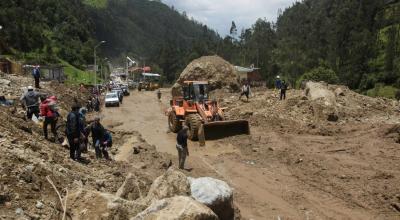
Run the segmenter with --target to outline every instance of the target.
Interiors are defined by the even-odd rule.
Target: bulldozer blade
[[[249,124],[247,120],[234,120],[230,121],[222,121],[212,122],[206,123],[201,125],[198,136],[201,146],[205,141],[206,140],[213,140],[231,136],[239,135],[244,134],[250,134]]]

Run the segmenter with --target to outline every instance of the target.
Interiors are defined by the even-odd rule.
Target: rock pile
[[[184,81],[194,81],[192,80],[201,81],[208,81],[210,86],[210,90],[225,88],[231,91],[237,91],[240,87],[238,83],[236,74],[233,66],[228,62],[218,56],[205,56],[191,62],[184,70],[181,74],[176,83],[173,87],[172,92],[173,95],[181,94],[181,87]]]

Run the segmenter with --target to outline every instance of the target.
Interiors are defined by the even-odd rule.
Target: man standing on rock
[[[80,141],[82,134],[82,128],[79,113],[80,106],[76,103],[72,106],[72,111],[68,114],[67,118],[66,129],[66,135],[69,143],[70,151],[70,158],[74,160],[80,160],[81,158],[80,145]]]
[[[40,89],[40,71],[39,66],[35,66],[32,72],[32,74],[34,78],[35,84],[35,88]]]
[[[28,86],[28,90],[20,99],[24,108],[26,108],[27,116],[28,119],[31,120],[33,115],[35,115],[38,119],[39,117],[39,100],[40,94],[34,90],[32,86]]]
[[[189,154],[187,143],[188,136],[187,131],[188,133],[188,127],[185,125],[184,125],[177,135],[177,142],[176,147],[178,151],[178,157],[179,165],[179,169],[184,169],[184,166],[186,158]]]

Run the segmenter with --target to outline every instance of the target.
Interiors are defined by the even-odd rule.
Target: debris
[[[233,191],[226,182],[216,179],[209,177],[204,177],[200,178],[189,178],[191,186],[191,193],[193,198],[199,202],[205,204],[214,211],[221,220],[228,220],[234,218],[233,195]]]
[[[153,200],[157,200],[174,196],[179,195],[186,196],[190,196],[190,184],[187,178],[183,173],[172,168],[170,168],[161,176],[156,179],[151,186],[146,199]]]
[[[185,196],[175,196],[175,197],[154,201],[149,207],[142,212],[138,214],[130,220],[158,219],[182,219],[205,220],[218,220],[218,217],[206,206],[200,203],[189,197]]]
[[[218,56],[205,56],[198,59],[194,60],[185,68],[176,82],[172,89],[172,94],[179,95],[181,90],[181,86],[184,81],[208,81],[211,90],[226,88],[230,89],[232,91],[237,91],[241,88],[237,81],[237,77],[235,73],[234,67],[228,62]]]
[[[36,206],[37,209],[43,209],[44,205],[41,201],[37,201],[35,206]]]

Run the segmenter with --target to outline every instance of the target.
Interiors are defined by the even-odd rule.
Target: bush
[[[367,91],[366,93],[368,96],[375,97],[384,97],[394,99],[396,96],[397,89],[391,86],[386,86],[382,83],[377,83],[374,88]]]
[[[339,79],[335,72],[332,69],[324,67],[317,67],[302,75],[296,83],[296,86],[299,87],[302,81],[314,81],[319,82],[317,81],[322,81],[326,82],[330,84],[337,84],[339,81]]]

